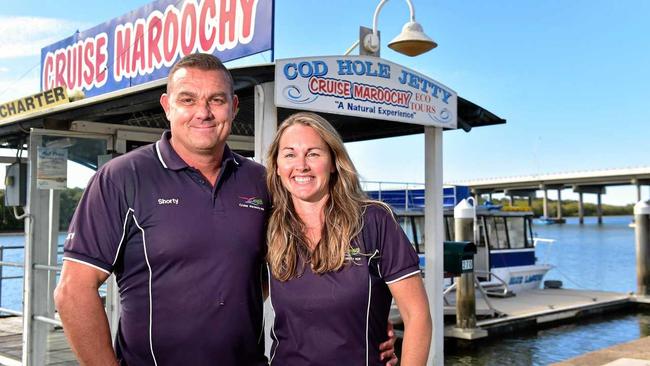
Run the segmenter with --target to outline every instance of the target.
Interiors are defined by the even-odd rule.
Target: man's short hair
[[[170,93],[169,86],[174,73],[181,68],[194,68],[205,71],[219,71],[223,72],[230,86],[231,95],[234,95],[234,84],[232,76],[229,70],[224,65],[219,58],[211,54],[199,53],[194,53],[185,56],[175,63],[169,72],[167,83],[167,93]]]

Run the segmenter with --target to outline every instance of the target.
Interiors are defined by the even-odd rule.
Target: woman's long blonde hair
[[[267,155],[267,182],[273,205],[267,233],[268,252],[267,259],[273,276],[280,281],[286,281],[299,275],[304,268],[298,268],[299,258],[311,264],[312,270],[318,274],[338,270],[345,264],[345,257],[351,247],[351,243],[361,231],[363,207],[374,201],[369,200],[361,188],[357,172],[346,150],[339,134],[328,121],[315,113],[295,113],[282,122]],[[335,170],[330,177],[329,186],[329,197],[326,203],[324,215],[325,219],[321,235],[321,239],[314,249],[310,252],[304,224],[296,213],[290,194],[283,185],[277,173],[277,161],[280,140],[287,128],[295,124],[301,124],[313,128],[328,146]]]

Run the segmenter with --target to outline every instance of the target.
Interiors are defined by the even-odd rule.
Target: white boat
[[[553,241],[548,239],[534,238],[532,228],[534,214],[530,211],[513,211],[496,206],[489,205],[477,207],[474,240],[477,251],[474,257],[474,271],[482,286],[490,292],[499,292],[511,294],[540,287],[547,272],[554,267],[548,264],[538,263],[535,253],[535,244],[540,241]],[[425,247],[423,234],[424,230],[424,190],[392,190],[382,192],[381,197],[404,197],[408,204],[395,200],[388,201],[395,211],[402,227],[420,256],[420,266],[424,268],[424,254]],[[464,197],[454,197],[454,199],[445,199],[444,224],[446,240],[453,240],[454,236],[453,206]],[[468,194],[468,190],[455,188],[452,192],[445,187],[445,197],[457,196],[456,192]],[[378,198],[378,194],[370,191],[370,196]]]

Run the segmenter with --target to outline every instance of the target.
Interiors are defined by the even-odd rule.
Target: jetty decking
[[[0,317],[0,365],[11,366],[18,366],[22,365],[21,360],[23,348],[22,336],[23,330],[22,317],[13,316],[7,317]],[[71,365],[78,365],[78,364],[65,338],[63,331],[57,328],[49,332],[47,342],[46,365],[66,366]]]
[[[477,320],[477,327],[483,330],[482,334],[468,330],[460,330],[451,325],[445,326],[445,337],[464,339],[469,340],[494,335],[514,332],[518,329],[535,327],[544,324],[559,321],[568,321],[586,316],[593,315],[633,305],[633,299],[631,295],[622,293],[587,290],[563,289],[539,289],[524,291],[513,297],[500,298],[496,297],[489,297],[490,302],[496,311],[496,317]],[[479,317],[492,312],[481,295],[477,291],[476,306]],[[454,293],[447,296],[451,306],[445,306],[445,313],[449,315],[454,314],[455,310],[453,303],[455,302]]]

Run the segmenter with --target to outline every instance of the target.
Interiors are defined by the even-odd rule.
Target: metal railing
[[[394,207],[394,209],[401,209],[407,211],[413,206],[414,200],[412,192],[417,190],[421,190],[425,187],[423,183],[404,182],[378,181],[361,181],[362,188],[371,195],[376,194],[376,196],[372,198],[382,201],[388,201],[389,204],[397,204],[398,207]],[[404,196],[399,198],[396,202],[391,202],[389,197],[384,197],[384,192],[398,192]]]
[[[25,276],[19,275],[4,276],[4,266],[13,267],[24,268],[24,263],[16,262],[8,262],[4,261],[4,254],[6,250],[24,250],[24,246],[15,245],[5,246],[0,244],[0,313],[4,313],[12,315],[22,316],[22,312],[15,310],[3,307],[2,301],[3,297],[3,293],[2,288],[5,280],[10,280],[21,279]]]
[[[17,316],[21,316],[23,315],[22,311],[7,308],[3,306],[3,284],[5,280],[16,280],[24,278],[24,273],[20,275],[13,275],[5,276],[4,267],[24,268],[25,266],[24,262],[20,262],[4,261],[5,251],[12,250],[19,250],[24,252],[24,245],[0,245],[0,313],[3,313]],[[61,270],[61,266],[55,266],[35,265],[35,269],[43,269],[57,272]],[[58,244],[57,255],[63,254],[63,244]]]

